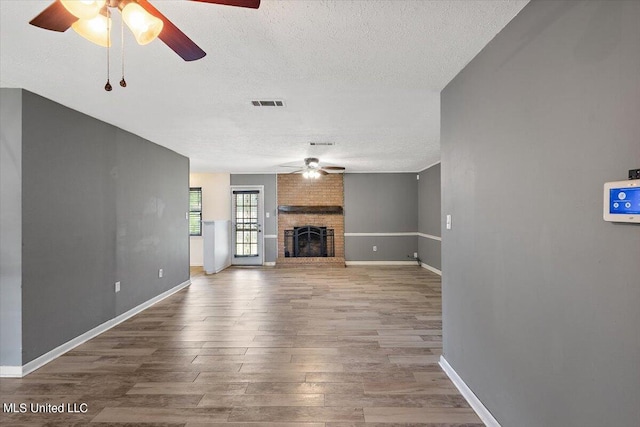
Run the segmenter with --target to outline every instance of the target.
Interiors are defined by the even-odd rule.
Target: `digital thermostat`
[[[640,223],[640,180],[632,180],[628,181],[620,181],[604,183],[604,196],[603,217],[605,221],[617,222]]]

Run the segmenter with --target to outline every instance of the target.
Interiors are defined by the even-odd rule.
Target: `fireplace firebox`
[[[334,257],[334,230],[316,226],[308,225],[293,228],[293,230],[285,230],[284,234],[285,252],[285,257]]]

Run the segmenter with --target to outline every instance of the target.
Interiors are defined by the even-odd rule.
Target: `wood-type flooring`
[[[484,425],[437,364],[442,346],[440,277],[420,267],[295,268],[230,268],[216,275],[206,276],[199,271],[192,272],[192,285],[69,352],[22,379],[0,379],[0,399],[3,406],[0,418],[2,426],[100,426],[115,425],[278,427],[378,427],[382,426],[479,427]],[[30,404],[65,406],[63,413],[36,413]],[[18,412],[6,412],[12,402]],[[20,403],[27,410],[20,414]]]

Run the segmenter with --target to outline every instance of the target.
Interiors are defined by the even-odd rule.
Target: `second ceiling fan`
[[[323,175],[327,175],[330,173],[327,171],[343,171],[346,169],[341,166],[321,166],[318,158],[311,157],[303,159],[305,164],[304,168],[290,173],[301,173],[305,178],[309,178],[316,179]]]
[[[104,46],[109,46],[108,32],[110,24],[110,13],[108,8],[118,9],[122,13],[123,19],[134,34],[139,44],[146,44],[158,37],[170,48],[186,61],[198,60],[207,54],[147,0],[57,0],[29,22],[32,25],[52,31],[63,32],[71,28],[84,37],[97,44]],[[260,5],[260,0],[188,0],[200,2],[257,9]]]

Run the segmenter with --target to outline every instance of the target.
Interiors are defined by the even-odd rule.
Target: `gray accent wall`
[[[119,315],[189,279],[189,248],[188,225],[185,215],[188,210],[189,168],[188,158],[122,130],[116,129],[116,158],[117,166],[115,183],[117,236],[116,241],[117,280],[121,281],[121,290],[116,301],[116,314]],[[159,269],[163,269],[163,278],[158,277]]]
[[[269,218],[264,218],[263,229],[264,235],[277,235],[277,174],[231,174],[230,179],[231,185],[264,185],[264,212],[269,214]],[[275,262],[277,258],[277,238],[264,238],[264,262]]]
[[[354,174],[346,173],[344,179],[345,205],[345,233],[416,233],[418,229],[418,181],[415,173],[372,173]],[[345,235],[345,260],[350,261],[412,261],[414,253],[418,251],[417,235],[377,236],[353,236]],[[377,252],[373,251],[373,245],[377,246]]]
[[[603,183],[626,179],[628,169],[640,168],[640,2],[636,1],[531,1],[442,92],[442,214],[452,214],[452,230],[442,230],[444,357],[503,426],[536,427],[570,427],[635,426],[640,418],[640,226],[603,221]]]
[[[413,261],[413,254],[418,251],[418,241],[415,235],[408,236],[345,236],[345,261]],[[373,246],[377,246],[377,252],[372,250]]]
[[[189,165],[187,158],[115,127],[23,90],[22,181],[22,335],[23,348],[22,365],[27,363],[81,334],[174,287],[189,280],[189,243],[187,222]],[[113,289],[116,281],[121,281],[121,290],[117,295]],[[162,267],[163,278],[157,277]]]
[[[434,268],[438,270],[442,270],[441,251],[441,241],[421,236],[418,236],[418,251],[420,262]]]
[[[21,89],[12,89],[0,88],[0,95],[0,366],[10,366],[17,367],[22,365],[22,327],[21,323],[22,311],[22,255],[21,251],[22,231],[22,95]]]
[[[426,169],[419,174],[420,178],[418,182],[418,229],[419,233],[430,236],[441,237],[441,167],[439,163]],[[418,236],[418,252],[421,262],[426,264],[439,270],[441,269],[441,242],[430,237]]]

